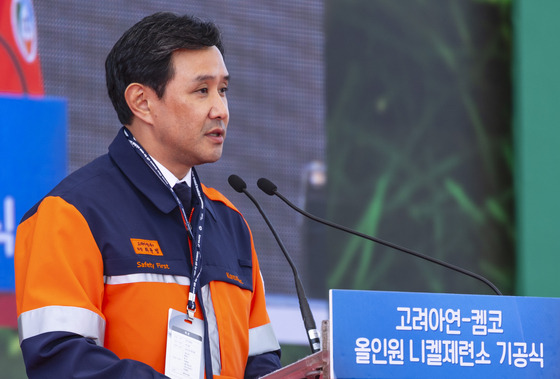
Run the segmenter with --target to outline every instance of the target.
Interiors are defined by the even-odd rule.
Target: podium
[[[436,294],[368,291],[331,290],[329,302],[329,320],[322,323],[322,350],[264,377],[268,379],[285,378],[293,379],[350,378],[535,378],[560,378],[560,298],[550,298],[480,295]]]
[[[261,378],[272,379],[318,379],[322,378],[326,379],[330,378],[330,356],[329,321],[323,320],[321,327],[321,351],[315,353],[285,367],[267,375]]]

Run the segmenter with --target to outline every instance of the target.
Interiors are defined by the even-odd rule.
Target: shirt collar
[[[173,174],[164,166],[152,156],[150,156],[164,177],[172,188],[178,183],[181,182],[185,182],[190,188],[191,186],[191,175],[192,169],[189,169],[188,173],[181,179],[179,179]]]

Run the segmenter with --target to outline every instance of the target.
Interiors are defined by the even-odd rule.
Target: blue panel
[[[0,96],[0,160],[2,167],[0,174],[0,291],[14,291],[13,257],[15,238],[15,230],[22,216],[66,175],[67,165],[67,151],[66,136],[67,124],[66,101],[61,99],[10,97]]]
[[[468,295],[332,290],[330,306],[332,369],[336,378],[469,378],[473,377],[494,378],[556,378],[560,372],[560,298],[546,298],[478,295]]]

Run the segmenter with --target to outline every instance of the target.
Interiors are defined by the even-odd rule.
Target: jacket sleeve
[[[101,254],[85,219],[76,208],[58,197],[46,197],[35,211],[25,216],[17,230],[15,260],[16,290],[19,336],[25,364],[29,378],[106,378],[110,377],[129,378],[166,378],[146,364],[136,361],[120,359],[103,345],[105,330],[105,318],[101,310],[104,290],[103,264]]]
[[[255,379],[277,370],[281,368],[280,357],[280,350],[276,350],[276,351],[264,353],[259,355],[249,357],[247,363],[245,374],[245,379]]]
[[[121,360],[109,350],[99,346],[91,339],[77,334],[65,332],[47,332],[24,340],[21,346],[26,366],[27,374],[30,379],[37,378],[72,378],[77,377],[86,379],[103,378],[128,378],[143,379],[168,378],[144,363],[126,359]]]

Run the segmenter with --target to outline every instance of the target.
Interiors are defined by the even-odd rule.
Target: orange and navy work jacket
[[[192,267],[190,245],[178,206],[169,190],[156,176],[131,146],[121,130],[109,148],[109,152],[68,176],[24,216],[17,230],[15,263],[18,321],[21,346],[29,377],[137,378],[164,378],[168,309],[186,311]],[[261,376],[280,367],[279,348],[265,306],[264,288],[250,230],[243,217],[229,201],[217,191],[203,186],[206,213],[202,249],[202,270],[195,317],[205,320],[205,374],[220,378],[237,378]],[[198,199],[193,196],[195,218]]]

